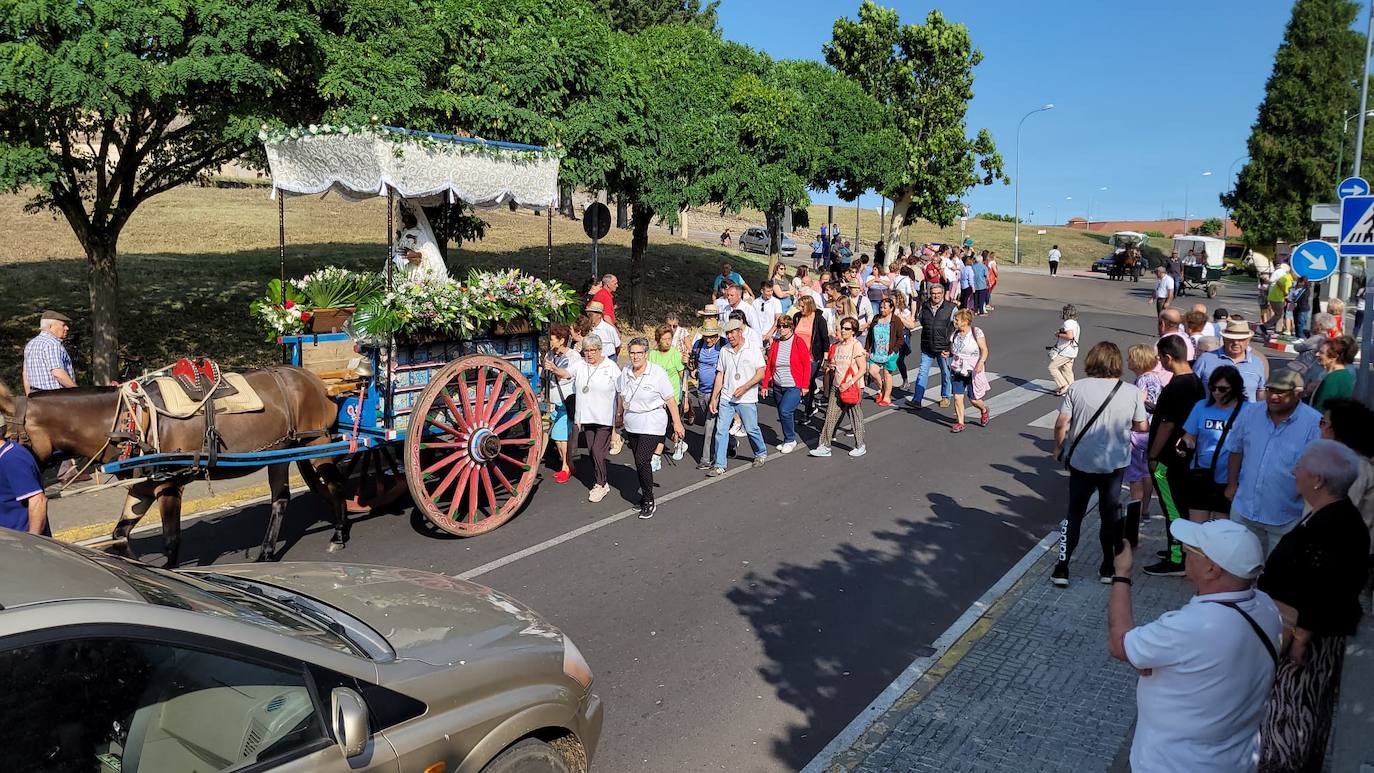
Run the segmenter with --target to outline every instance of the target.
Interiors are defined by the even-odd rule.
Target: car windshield
[[[188,575],[155,568],[107,555],[95,553],[85,556],[116,576],[151,604],[232,619],[260,627],[271,632],[306,640],[352,656],[366,656],[365,652],[346,637],[338,627],[292,610],[277,602],[226,585],[210,582]]]

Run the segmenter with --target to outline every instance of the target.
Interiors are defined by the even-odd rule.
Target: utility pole
[[[1363,301],[1364,311],[1360,333],[1363,355],[1357,374],[1356,395],[1368,405],[1374,402],[1374,384],[1370,384],[1374,373],[1371,369],[1374,353],[1369,349],[1374,340],[1374,294],[1369,293],[1367,283]],[[1365,57],[1361,85],[1360,115],[1357,132],[1352,176],[1360,176],[1364,136],[1367,116],[1371,56],[1374,56],[1374,0],[1371,0],[1368,14]],[[1341,274],[1339,282],[1339,297],[1343,300],[1349,297],[1352,283],[1349,256],[1341,255]],[[1367,259],[1365,265],[1367,270],[1369,265]]]
[[[1019,211],[1019,191],[1020,175],[1019,171],[1020,151],[1020,135],[1022,126],[1029,117],[1036,113],[1053,109],[1054,103],[1049,103],[1044,106],[1031,111],[1024,115],[1018,123],[1016,135],[1016,156],[1014,178],[1015,187],[1014,198],[1014,243],[1013,252],[1014,264],[1021,264],[1021,255],[1019,247],[1019,228],[1020,224]]]

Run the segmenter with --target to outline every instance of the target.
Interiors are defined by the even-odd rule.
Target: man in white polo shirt
[[[1156,283],[1151,300],[1155,307],[1155,314],[1160,314],[1169,307],[1175,295],[1176,288],[1174,279],[1168,274],[1165,266],[1161,265],[1155,268]]]
[[[753,466],[760,467],[767,459],[767,449],[758,425],[758,389],[766,370],[762,351],[746,344],[744,336],[744,322],[732,318],[724,327],[728,345],[721,350],[716,379],[708,410],[717,416],[714,458],[716,463],[706,474],[712,478],[725,472],[730,428],[736,415],[740,417],[742,426],[755,453]]]
[[[1108,653],[1136,668],[1140,675],[1137,688],[1138,717],[1130,758],[1133,772],[1174,771],[1229,773],[1257,770],[1260,724],[1275,672],[1282,622],[1273,599],[1253,587],[1265,557],[1257,537],[1242,525],[1229,520],[1196,522],[1180,519],[1170,524],[1170,532],[1191,555],[1185,563],[1186,575],[1198,593],[1181,609],[1166,613],[1152,623],[1135,627],[1131,605],[1131,547],[1123,541],[1115,558],[1108,612]]]

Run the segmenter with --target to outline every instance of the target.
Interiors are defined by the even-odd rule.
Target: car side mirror
[[[368,710],[363,699],[355,690],[345,687],[337,687],[331,691],[331,713],[335,737],[346,759],[356,757],[365,751],[370,735]]]

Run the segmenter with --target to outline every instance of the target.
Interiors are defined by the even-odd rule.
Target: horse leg
[[[158,490],[158,499],[166,560],[165,568],[173,569],[179,566],[179,552],[181,532],[181,519],[183,484],[166,484]]]
[[[333,509],[335,529],[328,548],[328,552],[336,552],[345,548],[348,540],[351,526],[349,522],[345,499],[347,489],[340,470],[334,459],[326,457],[311,460],[318,476],[324,483],[329,493],[328,501]]]
[[[112,549],[115,554],[131,559],[137,559],[129,543],[129,536],[131,531],[147,512],[154,500],[155,485],[147,482],[129,487],[121,517],[111,534]]]
[[[271,493],[271,507],[268,526],[257,561],[273,561],[277,560],[276,545],[279,531],[289,500],[289,467],[285,464],[268,465],[269,489]]]

